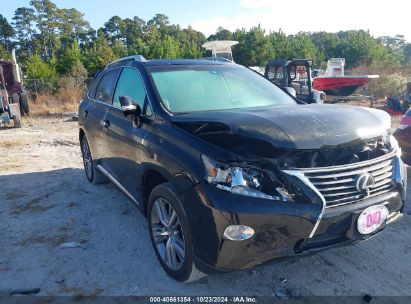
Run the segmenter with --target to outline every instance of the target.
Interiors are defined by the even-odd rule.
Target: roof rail
[[[200,60],[206,60],[222,62],[232,63],[234,62],[229,59],[224,57],[212,56],[214,57],[209,57],[197,58]]]
[[[141,55],[135,54],[137,55],[133,55],[121,58],[114,61],[108,64],[105,68],[106,69],[110,66],[120,62],[133,61],[143,62],[147,62],[147,60]]]

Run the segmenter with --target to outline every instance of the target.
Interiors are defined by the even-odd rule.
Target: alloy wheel
[[[185,256],[185,243],[180,221],[178,217],[177,213],[170,203],[165,198],[158,198],[154,203],[151,212],[151,228],[152,234],[157,251],[163,261],[170,269],[175,270],[180,269],[184,262]]]
[[[85,139],[83,139],[82,144],[82,151],[84,167],[86,172],[87,177],[90,179],[92,178],[93,170],[93,164],[91,155],[87,140]]]

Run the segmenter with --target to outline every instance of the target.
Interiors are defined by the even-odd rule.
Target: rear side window
[[[105,103],[111,103],[113,93],[119,73],[120,69],[114,69],[104,74],[106,75],[103,75],[97,88],[95,96],[95,99]]]
[[[120,107],[120,103],[119,98],[122,96],[126,96],[130,97],[139,105],[142,110],[146,99],[146,93],[139,71],[133,68],[129,68],[125,67],[120,76],[116,89],[114,96],[113,102],[113,106]]]

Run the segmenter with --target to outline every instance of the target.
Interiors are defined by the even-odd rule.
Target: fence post
[[[36,79],[34,79],[34,84],[35,88],[36,98],[38,96],[38,92]]]

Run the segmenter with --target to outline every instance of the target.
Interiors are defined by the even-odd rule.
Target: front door
[[[133,121],[133,117],[129,116],[125,117],[121,108],[119,98],[123,96],[131,97],[143,110],[142,116],[145,116],[148,105],[146,91],[140,73],[137,69],[130,67],[125,67],[122,71],[116,87],[113,99],[113,103],[108,110],[105,119],[105,126],[103,129],[103,134],[104,149],[106,154],[104,162],[109,171],[134,198],[139,197],[139,189],[140,163],[148,156],[144,144],[144,138],[148,135],[147,126],[151,121],[148,117],[143,117],[141,126],[137,126]]]

